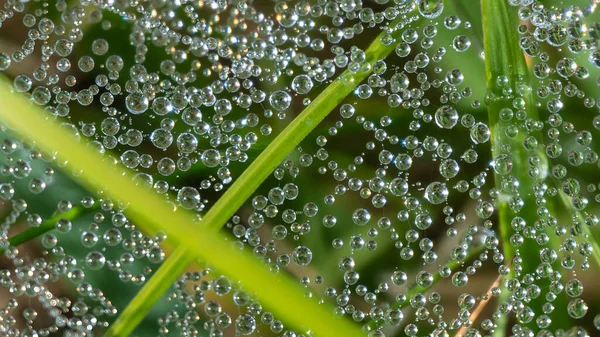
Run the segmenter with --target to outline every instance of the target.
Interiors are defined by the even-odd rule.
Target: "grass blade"
[[[4,102],[0,109],[0,119],[24,137],[35,142],[40,150],[48,152],[56,152],[57,157],[68,162],[71,169],[79,171],[78,180],[92,191],[103,191],[105,195],[127,203],[128,207],[125,211],[132,221],[149,231],[163,230],[182,246],[187,247],[194,256],[210,262],[211,266],[233,279],[242,281],[246,290],[257,295],[261,302],[289,325],[300,330],[309,330],[320,336],[362,336],[362,332],[342,319],[333,317],[331,308],[319,304],[314,300],[306,297],[297,282],[282,274],[276,275],[270,272],[268,267],[246,252],[233,250],[232,245],[226,241],[225,237],[203,226],[198,226],[193,223],[191,214],[180,209],[175,210],[157,195],[134,183],[131,175],[102,159],[100,155],[92,151],[54,123],[48,120],[48,115],[26,101],[23,97],[12,94],[5,83],[0,90],[0,101]],[[131,321],[121,325],[121,330],[117,331],[117,336],[126,336],[138,322]]]
[[[488,92],[486,97],[488,108],[488,119],[492,134],[491,142],[493,159],[503,154],[502,147],[505,143],[511,146],[510,154],[513,164],[512,174],[520,182],[519,191],[521,195],[526,196],[531,195],[532,187],[536,180],[529,177],[527,173],[527,161],[529,154],[521,144],[526,136],[522,131],[516,138],[508,138],[504,131],[509,125],[500,120],[500,109],[512,107],[511,100],[504,97],[503,86],[499,85],[499,77],[504,76],[508,80],[507,87],[516,89],[517,83],[530,84],[522,81],[528,79],[528,69],[523,55],[518,45],[517,20],[505,0],[482,0],[482,11],[484,38],[484,46],[486,61],[486,77]],[[510,196],[504,196],[504,201],[497,204],[499,234],[502,238],[504,258],[515,255],[518,249],[510,243],[510,238],[515,232],[511,227],[511,221],[515,215],[509,207],[507,201]],[[525,205],[523,214],[518,214],[529,223],[533,223],[536,218],[535,209],[535,200],[531,196],[524,198]],[[509,315],[503,315],[496,323],[494,337],[505,336],[508,329]],[[539,120],[533,97],[530,92],[525,94],[526,109],[531,118]],[[510,292],[504,288],[499,299],[499,304],[509,301]],[[527,256],[537,256],[537,249],[530,252],[519,248],[518,253]],[[522,265],[525,273],[530,271],[536,266],[530,266],[527,258]],[[496,187],[501,188],[502,176],[495,174]],[[514,269],[511,269],[510,278],[516,277]],[[547,170],[548,164],[546,159],[543,164]],[[541,158],[547,159],[543,153]]]
[[[159,281],[169,277],[169,275],[181,275],[190,262],[190,255],[193,253],[186,249],[176,249],[170,256],[169,263],[163,263],[153,276],[128,305],[126,309],[121,313],[116,321],[112,323],[109,329],[103,336],[128,336],[144,318],[154,305],[173,284]],[[131,308],[135,308],[138,310],[127,310]],[[175,261],[179,263],[172,263]]]
[[[541,145],[543,138],[540,131],[534,129],[530,131],[523,127],[524,122],[516,118],[506,121],[500,119],[502,109],[513,109],[513,101],[518,98],[522,99],[527,118],[536,121],[540,120],[530,80],[530,73],[522,50],[519,45],[520,36],[517,30],[519,23],[516,7],[511,7],[506,0],[482,0],[482,10],[487,89],[486,102],[488,109],[488,119],[491,132],[491,142],[493,159],[503,155],[509,156],[512,162],[512,170],[507,174],[502,175],[495,173],[496,186],[501,193],[497,200],[498,226],[503,245],[503,253],[505,257],[515,256],[514,267],[505,279],[521,277],[527,274],[534,274],[540,262],[539,257],[538,244],[530,240],[517,247],[511,243],[512,236],[517,233],[511,226],[512,219],[518,215],[530,226],[538,219],[536,198],[534,192],[534,186],[545,179],[549,171],[549,160]],[[519,182],[516,192],[507,192],[502,190],[502,182],[509,174]],[[508,319],[506,315],[498,321],[494,336],[504,336],[507,328]],[[520,197],[525,204],[518,213],[509,207],[509,200],[514,197]],[[544,299],[540,296],[527,304],[536,312],[541,312]],[[555,234],[546,228],[550,241],[547,245],[557,251],[560,245]],[[529,137],[535,138],[541,144],[529,149],[524,145]],[[537,173],[533,174],[530,160],[534,155],[540,160],[536,166]],[[510,127],[517,127],[519,131],[515,137],[508,137],[506,130]],[[510,292],[505,288],[500,298],[501,303],[509,300]],[[566,321],[557,315],[553,328],[557,328]],[[521,325],[536,330],[535,321]],[[562,307],[563,298],[558,298],[554,305]],[[547,280],[537,285],[543,288],[550,284]],[[551,205],[547,205],[549,212],[556,214]],[[513,94],[507,94],[507,89],[511,89]],[[520,270],[517,275],[514,270]]]
[[[514,119],[509,122],[500,121],[500,111],[505,108],[512,108],[512,99],[504,96],[503,91],[504,87],[515,88],[519,84],[528,85],[528,71],[523,54],[518,45],[517,21],[505,0],[482,0],[482,9],[486,66],[486,78],[488,91],[486,97],[488,108],[488,118],[491,135],[492,154],[494,158],[507,153],[502,150],[502,145],[509,145],[511,149],[510,155],[513,165],[511,173],[519,182],[519,189],[526,205],[535,205],[535,200],[528,196],[536,180],[528,176],[528,169],[527,160],[531,154],[521,145],[527,135],[523,131],[513,138],[509,138],[504,132],[507,127],[519,123]],[[515,255],[516,248],[510,244],[510,237],[514,232],[510,225],[512,219],[514,215],[505,200],[514,195],[504,195],[504,201],[497,204],[499,219],[499,228],[503,241],[503,252],[506,257]],[[528,116],[538,120],[538,115],[531,92],[524,94]],[[532,223],[536,216],[534,208],[534,214],[520,214],[528,223]],[[543,161],[542,165],[547,171],[548,163],[544,153],[539,151]],[[497,187],[501,189],[501,183],[503,176],[496,174],[495,178]],[[505,85],[499,84],[501,75],[508,81]],[[523,207],[526,213],[531,207]]]

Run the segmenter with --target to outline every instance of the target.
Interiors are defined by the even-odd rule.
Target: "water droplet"
[[[250,335],[255,331],[256,327],[256,322],[253,316],[249,314],[243,314],[239,316],[236,318],[235,323],[236,332],[242,335]]]
[[[195,209],[200,203],[200,194],[196,188],[185,186],[180,189],[177,195],[177,200],[182,207],[186,209]]]
[[[567,311],[569,315],[570,316],[575,319],[579,319],[583,318],[586,314],[588,310],[588,307],[586,303],[583,299],[579,298],[575,298],[570,301],[567,306]]]
[[[479,144],[485,143],[490,140],[491,132],[489,128],[486,124],[480,122],[478,123],[477,123],[471,128],[470,133],[471,139],[474,143]]]
[[[425,197],[430,203],[435,204],[439,204],[444,203],[447,199],[449,195],[448,189],[444,183],[437,182],[433,182],[427,186],[425,193]]]
[[[299,94],[306,94],[310,92],[313,86],[313,83],[311,79],[308,75],[299,75],[294,78],[291,84],[292,90],[293,90]]]
[[[311,262],[312,258],[312,252],[308,247],[304,246],[298,246],[293,250],[292,255],[293,259],[295,263],[301,266],[303,266],[307,265]]]
[[[126,106],[129,112],[133,114],[139,114],[143,113],[148,109],[149,105],[149,100],[141,91],[137,91],[130,94],[126,97]]]
[[[455,108],[449,105],[444,105],[436,110],[435,117],[435,122],[440,128],[451,129],[458,123],[459,116]]]
[[[444,7],[444,2],[441,0],[416,0],[419,12],[422,16],[428,19],[434,19],[438,17],[442,14]]]
[[[464,52],[468,50],[471,45],[471,41],[468,37],[463,35],[459,35],[454,38],[452,44],[453,48],[458,52]]]
[[[290,106],[291,102],[291,97],[286,91],[280,90],[272,93],[269,98],[269,102],[274,109],[278,111],[282,111],[286,109]]]

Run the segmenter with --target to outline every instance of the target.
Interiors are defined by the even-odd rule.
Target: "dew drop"
[[[426,187],[425,193],[425,197],[430,203],[435,204],[439,204],[444,203],[447,199],[449,195],[449,191],[444,183],[437,182],[433,182]]]
[[[299,75],[294,78],[291,84],[292,90],[293,90],[299,94],[306,94],[310,92],[313,86],[313,83],[311,79],[308,75]]]
[[[312,252],[308,247],[304,246],[298,246],[293,250],[292,255],[293,259],[295,263],[301,266],[304,266],[309,264],[312,260]]]
[[[444,2],[441,0],[416,0],[419,12],[422,16],[428,19],[434,19],[438,17],[442,14],[444,7]]]
[[[282,90],[279,90],[272,93],[269,98],[269,102],[274,109],[278,111],[282,111],[286,109],[290,106],[291,102],[291,97],[287,92]]]
[[[435,115],[435,121],[437,125],[441,128],[448,129],[452,129],[458,122],[459,117],[457,112],[455,108],[449,105],[444,105],[436,110]]]
[[[579,298],[575,298],[570,301],[567,306],[567,311],[569,315],[570,316],[575,319],[579,319],[583,318],[586,314],[588,310],[588,306],[587,304],[583,299]]]
[[[454,38],[452,44],[453,48],[458,52],[464,52],[468,50],[471,45],[471,41],[468,37],[463,35],[459,35]]]
[[[126,106],[129,112],[136,115],[144,113],[148,109],[149,105],[149,100],[141,91],[137,91],[130,94],[126,97]]]

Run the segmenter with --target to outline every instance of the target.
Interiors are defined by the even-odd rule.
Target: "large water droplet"
[[[449,105],[444,105],[436,110],[435,117],[435,122],[440,128],[451,129],[456,125],[459,119],[458,113],[455,108]]]
[[[448,189],[444,183],[437,182],[433,182],[427,186],[425,193],[425,197],[430,203],[435,204],[439,204],[443,203],[447,200],[449,193]]]
[[[442,14],[444,8],[444,4],[443,0],[416,0],[419,12],[422,16],[428,19],[434,19],[438,17]]]

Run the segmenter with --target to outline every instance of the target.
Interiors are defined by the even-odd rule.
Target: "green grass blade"
[[[128,204],[126,213],[133,222],[149,231],[163,230],[183,247],[187,247],[192,254],[208,262],[216,269],[234,279],[242,281],[246,290],[256,295],[265,306],[286,323],[299,330],[309,330],[320,336],[344,336],[355,337],[362,336],[362,332],[341,318],[333,316],[331,307],[318,304],[316,300],[306,297],[297,281],[283,274],[273,274],[268,268],[249,253],[242,251],[234,251],[231,244],[227,242],[224,236],[204,227],[193,223],[191,214],[180,209],[174,210],[161,197],[145,188],[134,183],[130,174],[105,160],[99,155],[67,133],[55,123],[48,120],[49,115],[29,103],[21,96],[11,94],[7,84],[2,84],[0,91],[0,119],[25,138],[37,143],[37,149],[48,152],[55,152],[58,158],[68,162],[70,168],[81,172],[77,177],[78,181],[91,190]],[[117,331],[119,336],[126,336],[137,322],[122,324],[123,330]]]
[[[355,87],[371,73],[371,63],[384,58],[396,48],[394,42],[387,45],[381,43],[385,36],[390,34],[382,31],[366,51],[366,64],[370,64],[368,68],[353,74],[349,71],[345,71],[315,98],[265,149],[210,209],[203,219],[206,226],[221,228],[274,170],[303,139],[341,102],[353,91]],[[393,27],[404,21],[400,19],[389,25]]]
[[[514,88],[528,78],[528,69],[523,55],[518,45],[517,20],[505,0],[482,0],[482,10],[484,42],[484,48],[486,60],[486,77],[488,92],[486,96],[486,101],[488,108],[488,119],[492,134],[491,140],[493,157],[503,154],[502,147],[505,143],[511,146],[510,156],[513,162],[512,174],[519,180],[519,191],[524,191],[523,196],[531,195],[532,186],[536,181],[527,175],[527,161],[529,155],[521,144],[525,137],[522,131],[519,136],[512,138],[507,137],[504,131],[508,125],[500,121],[500,109],[512,107],[511,100],[503,97],[503,86],[499,85],[498,80],[499,76],[506,76],[509,88]],[[515,233],[511,227],[511,220],[515,215],[505,201],[496,205],[498,214],[498,226],[503,245],[503,252],[506,265],[518,250],[510,242],[511,236]],[[536,219],[535,208],[535,200],[531,197],[525,197],[524,214],[518,214],[531,224]],[[500,319],[496,321],[495,337],[505,336],[508,327],[509,315],[503,315]],[[533,98],[530,93],[526,96],[527,111],[531,118],[539,119]],[[504,288],[499,299],[499,304],[507,302],[511,293]],[[496,186],[501,188],[502,176],[495,175]],[[534,267],[526,264],[522,267],[524,272],[529,272]],[[520,254],[533,253],[536,257],[537,251],[527,252],[519,249]],[[514,268],[511,268],[511,278],[515,277]]]
[[[529,70],[519,43],[520,36],[517,30],[519,23],[516,7],[511,7],[506,0],[482,0],[482,10],[487,89],[486,100],[491,138],[492,154],[494,159],[501,155],[509,155],[512,161],[512,170],[509,174],[516,178],[519,184],[516,194],[503,192],[497,200],[498,226],[503,245],[504,263],[509,264],[514,256],[519,255],[520,259],[513,261],[511,272],[505,280],[534,273],[539,263],[539,245],[528,239],[518,248],[511,244],[511,237],[516,233],[511,226],[512,219],[516,216],[523,218],[530,227],[539,218],[537,211],[538,207],[534,191],[535,184],[544,180],[549,172],[549,161],[541,145],[529,150],[524,146],[526,138],[533,137],[542,144],[543,138],[540,131],[527,131],[523,126],[524,121],[514,118],[506,122],[500,119],[501,110],[507,108],[513,109],[513,100],[520,97],[525,105],[524,109],[529,120],[540,121],[531,84]],[[504,336],[508,327],[508,316],[504,315],[497,323],[495,336]],[[509,208],[509,199],[517,196],[523,200],[524,205],[518,213]],[[544,300],[541,296],[527,304],[537,313],[541,312]],[[546,228],[550,241],[548,246],[559,252],[560,243],[552,232]],[[530,159],[535,155],[539,160],[537,176],[530,176]],[[558,328],[567,321],[554,313],[552,328]],[[500,175],[495,173],[496,188],[502,191],[502,180],[509,175]],[[510,138],[505,130],[514,125],[520,130],[516,136]],[[500,302],[506,302],[511,294],[505,288],[500,298]],[[558,298],[554,304],[558,307],[562,307],[563,298]],[[524,325],[536,331],[535,321]],[[543,288],[548,286],[550,282],[540,282],[539,286]],[[548,208],[551,213],[556,214],[549,203]],[[512,94],[506,95],[506,89],[512,89]],[[520,268],[520,272],[517,276],[514,271]]]
[[[527,160],[530,155],[521,144],[526,135],[522,131],[517,137],[509,138],[504,132],[510,123],[515,124],[519,123],[514,119],[510,122],[501,122],[500,117],[500,110],[504,108],[512,108],[511,99],[504,97],[503,88],[514,88],[520,83],[527,85],[528,71],[523,54],[518,45],[517,21],[505,0],[482,0],[482,10],[485,54],[486,60],[486,79],[488,91],[486,95],[486,102],[488,106],[488,117],[491,136],[492,154],[494,158],[505,153],[502,149],[503,144],[511,147],[510,155],[513,163],[512,175],[519,180],[519,191],[526,191],[523,196],[529,195],[535,180],[528,176]],[[499,228],[503,241],[503,249],[506,264],[516,251],[515,247],[510,244],[509,239],[514,232],[510,225],[513,213],[509,208],[507,202],[502,202],[497,205],[499,217]],[[525,96],[528,116],[537,120],[538,115],[531,92]],[[498,80],[499,76],[505,76],[508,81],[505,86],[499,85]],[[501,188],[500,184],[503,177],[496,175],[496,186]],[[528,205],[535,204],[535,200],[527,198],[524,203]],[[547,159],[543,164],[548,169]],[[526,205],[525,212],[529,209]]]
[[[58,214],[43,222],[37,227],[33,227],[26,230],[9,238],[8,241],[10,245],[15,247],[27,242],[55,229],[56,223],[59,219],[75,220],[81,216],[89,213],[98,208],[98,206],[94,206],[89,208],[85,208],[82,206],[78,206],[71,209],[70,211]],[[0,254],[4,253],[5,249],[6,248],[0,247]]]

